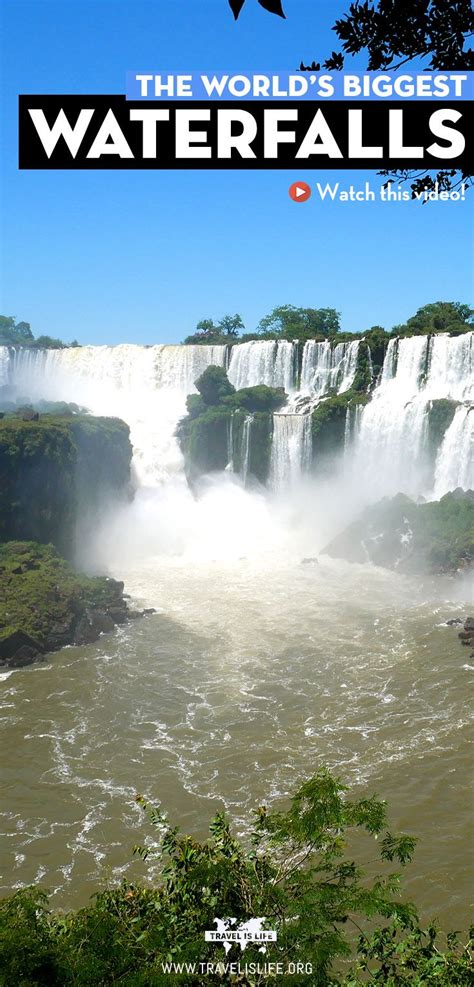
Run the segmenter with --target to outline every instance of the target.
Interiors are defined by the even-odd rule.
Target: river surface
[[[157,801],[182,828],[204,838],[209,817],[224,804],[239,832],[245,831],[252,807],[290,794],[299,781],[326,763],[361,795],[376,792],[389,801],[391,825],[421,837],[415,860],[406,874],[405,893],[415,899],[425,917],[437,915],[445,927],[466,928],[471,875],[469,861],[473,806],[469,786],[472,769],[467,702],[473,662],[446,619],[467,614],[466,591],[454,581],[418,581],[367,566],[350,566],[321,556],[318,564],[301,562],[302,554],[274,552],[261,557],[214,561],[160,556],[116,570],[136,602],[159,610],[88,647],[63,649],[43,664],[2,675],[2,718],[1,890],[36,881],[54,890],[55,906],[83,905],[103,880],[146,875],[146,865],[132,858],[132,846],[150,834],[133,799],[136,791]]]

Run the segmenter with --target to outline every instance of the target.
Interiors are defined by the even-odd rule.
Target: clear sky
[[[421,305],[437,299],[471,301],[473,190],[465,203],[321,203],[314,195],[307,203],[294,204],[286,194],[290,183],[300,178],[381,183],[375,172],[276,172],[17,171],[17,97],[19,93],[124,93],[126,71],[242,71],[295,70],[301,61],[324,58],[335,46],[334,21],[348,6],[348,0],[285,0],[286,21],[271,15],[249,0],[236,24],[224,0],[3,0],[2,105],[3,128],[1,185],[2,257],[0,312],[30,322],[34,332],[92,343],[180,341],[200,319],[240,311],[248,331],[277,304],[338,308],[344,330],[358,331],[378,323],[388,328],[403,321]]]

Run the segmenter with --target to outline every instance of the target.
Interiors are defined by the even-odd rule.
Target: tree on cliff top
[[[23,346],[45,348],[64,348],[68,345],[59,339],[44,335],[35,338],[29,323],[25,322],[16,322],[15,317],[0,316],[0,345],[13,346]],[[78,346],[77,340],[70,345]]]
[[[34,337],[29,323],[23,322],[16,323],[15,317],[0,316],[0,345],[26,345],[34,340]]]
[[[269,333],[280,335],[286,339],[303,339],[321,335],[325,337],[337,333],[340,328],[340,314],[335,309],[329,308],[314,309],[310,308],[299,308],[292,305],[284,305],[275,308],[272,312],[261,320],[258,326],[258,331],[263,334]]]
[[[221,334],[226,336],[237,337],[241,330],[245,329],[243,321],[240,315],[237,313],[233,315],[228,314],[223,316],[217,325],[218,330]]]
[[[185,337],[184,344],[220,343],[224,344],[232,339],[236,339],[239,335],[239,332],[245,328],[242,318],[237,312],[234,315],[226,314],[216,323],[210,318],[202,319],[197,323],[195,331],[192,335]]]
[[[405,325],[393,326],[392,335],[406,334],[404,335],[417,334],[440,333],[444,332],[453,335],[461,334],[472,329],[474,312],[469,305],[458,302],[447,302],[439,301],[420,307],[414,315],[408,319]]]

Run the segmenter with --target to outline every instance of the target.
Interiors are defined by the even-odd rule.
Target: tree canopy
[[[458,302],[447,302],[439,301],[420,307],[414,315],[407,320],[406,324],[394,326],[392,330],[393,335],[440,333],[443,332],[455,335],[466,332],[473,327],[474,310],[469,305]]]
[[[13,316],[0,316],[0,345],[24,346],[46,348],[64,348],[68,345],[61,340],[47,335],[41,335],[35,338],[29,323],[23,321],[17,322]],[[70,345],[78,346],[77,340]]]
[[[204,343],[213,344],[224,344],[238,337],[241,330],[245,329],[242,318],[237,312],[234,315],[226,314],[216,323],[210,318],[203,319],[198,322],[194,333],[185,338],[184,342],[187,344],[200,344]]]
[[[219,405],[224,398],[235,394],[235,389],[228,379],[225,369],[222,367],[210,364],[196,381],[195,385],[198,391],[206,405]]]
[[[0,316],[0,345],[24,345],[35,340],[29,323],[23,322],[16,322],[14,317]]]
[[[314,309],[310,308],[299,308],[288,304],[277,307],[260,321],[258,328],[259,333],[264,334],[269,333],[279,335],[288,339],[304,339],[320,335],[326,337],[339,331],[340,327],[340,314],[335,309],[329,308]]]

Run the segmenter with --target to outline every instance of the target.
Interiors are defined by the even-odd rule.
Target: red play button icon
[[[305,202],[311,197],[311,188],[305,181],[299,181],[293,183],[289,188],[289,195],[294,202]]]

